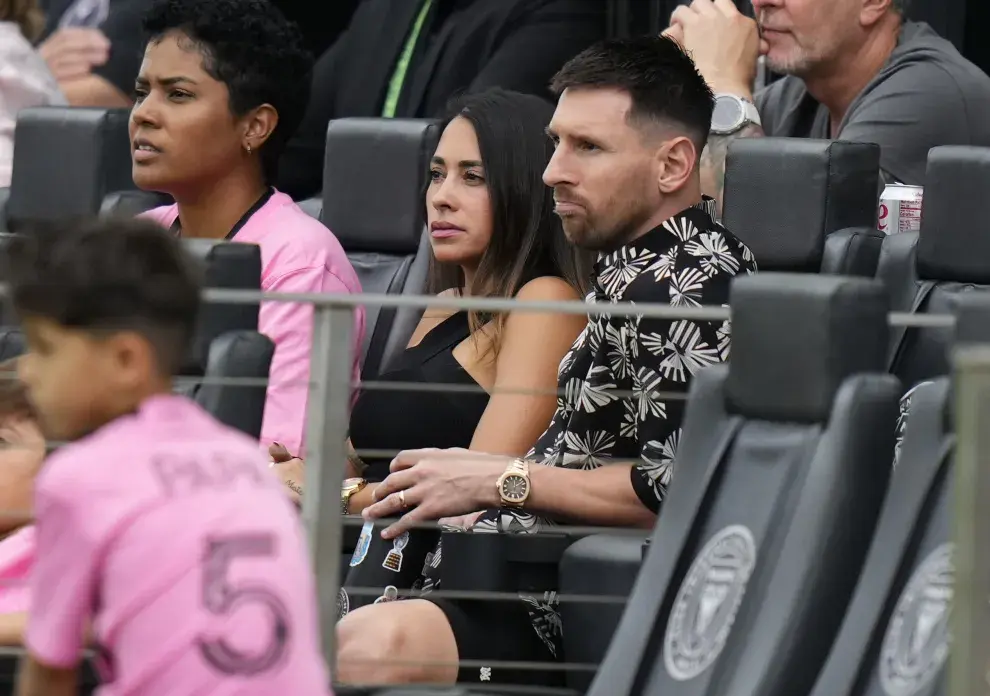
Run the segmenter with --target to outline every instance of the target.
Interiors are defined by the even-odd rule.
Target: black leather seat
[[[887,333],[887,304],[882,287],[872,280],[822,276],[759,274],[733,283],[733,354],[729,365],[711,368],[697,375],[690,393],[675,474],[645,560],[621,623],[589,692],[594,696],[677,696],[687,694],[750,696],[789,696],[807,692],[830,647],[861,568],[889,476],[900,387],[895,378],[882,374]],[[576,635],[566,627],[577,602],[566,605],[564,658],[570,662]]]
[[[954,434],[948,413],[949,379],[943,378],[921,385],[913,394],[903,448],[863,574],[829,658],[818,679],[812,696],[886,696],[890,694],[948,694],[945,664],[948,651],[948,618],[953,588],[951,496]]]
[[[437,124],[426,120],[350,118],[332,121],[328,129],[324,177],[322,220],[339,239],[356,271],[366,294],[402,293],[423,235],[424,201],[429,159],[434,152],[438,136]],[[366,334],[364,346],[363,377],[370,380],[378,373],[395,315],[393,310],[368,305],[366,309]]]
[[[954,589],[953,503],[955,434],[950,379],[945,376],[919,386],[912,394],[903,445],[862,576],[830,656],[811,696],[886,696],[890,693],[941,696],[948,694],[949,617]],[[990,296],[972,293],[957,299],[955,343],[990,343]]]
[[[9,202],[10,192],[9,187],[0,188],[0,231],[6,231],[7,227],[7,207]]]
[[[299,207],[308,215],[313,218],[318,220],[321,219],[323,203],[321,198],[310,198],[298,202]]]
[[[22,330],[13,326],[4,326],[0,328],[0,362],[15,358],[24,353],[26,349],[26,338]]]
[[[184,241],[188,251],[203,262],[203,287],[210,288],[261,291],[261,258],[260,249],[257,245],[198,239]],[[229,332],[244,330],[255,331],[258,327],[259,303],[228,303],[206,302],[200,308],[195,336],[184,374],[203,375],[208,363],[210,349],[214,339]]]
[[[884,234],[877,230],[877,206],[880,150],[875,144],[819,140],[778,138],[737,139],[730,147],[727,155],[722,223],[751,248],[761,272],[772,271],[874,276]]]
[[[646,534],[631,532],[624,534],[598,534],[579,539],[569,546],[563,555],[559,568],[560,592],[564,595],[601,598],[598,603],[566,603],[561,606],[562,621],[566,628],[564,635],[565,656],[568,662],[578,664],[599,664],[604,659],[616,629],[619,624],[642,565]],[[567,685],[580,693],[585,693],[595,675],[586,671],[574,671],[567,674]]]
[[[423,307],[403,307],[389,311],[392,321],[384,340],[373,345],[373,353],[380,360],[376,372],[380,373],[388,369],[392,362],[405,350],[412,335],[418,325],[424,311]],[[427,293],[428,275],[431,253],[429,234],[421,234],[419,247],[408,269],[401,293],[407,296],[420,296]]]
[[[269,338],[255,331],[235,331],[222,334],[213,340],[209,348],[203,382],[192,392],[193,399],[221,422],[255,438],[260,436],[266,396],[266,384],[275,347]],[[223,383],[223,380],[248,380],[247,384]]]
[[[101,204],[99,212],[100,216],[110,216],[131,218],[157,207],[173,203],[172,198],[162,193],[138,190],[115,191],[106,195]]]
[[[947,146],[933,149],[929,155],[924,203],[920,233],[893,234],[884,239],[877,275],[888,289],[892,311],[934,314],[951,314],[961,294],[973,291],[986,291],[990,285],[990,237],[983,228],[983,199],[990,190],[990,148]],[[888,369],[900,378],[905,387],[949,372],[948,349],[954,339],[951,328],[914,328],[894,327],[888,353]]]
[[[34,220],[47,220],[96,214],[108,192],[129,190],[134,188],[131,172],[131,151],[127,129],[129,110],[61,107],[40,107],[22,110],[18,115],[14,137],[15,153],[7,214],[8,228],[14,230],[17,225]]]

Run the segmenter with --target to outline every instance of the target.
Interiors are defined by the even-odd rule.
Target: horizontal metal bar
[[[614,527],[566,525],[568,526],[553,526],[544,531],[513,535],[519,543],[526,543],[526,540],[534,540],[542,536],[572,536],[583,537],[595,535],[605,535],[615,537],[628,537],[635,538],[645,541],[649,530],[626,527]],[[366,521],[359,515],[344,515],[341,523],[346,527],[362,527]],[[436,521],[410,523],[409,529],[419,529],[435,531],[440,527]],[[398,520],[394,518],[382,518],[376,521],[376,525],[383,527]]]
[[[459,600],[470,600],[499,602],[506,601],[520,601],[520,593],[532,597],[542,597],[543,593],[523,593],[512,591],[448,590],[440,588],[432,591],[425,595],[420,590],[398,590],[397,598],[415,598],[426,597]],[[628,597],[612,595],[557,594],[557,598],[561,603],[572,604],[591,604],[622,605],[627,603]],[[355,597],[380,597],[383,591],[383,587],[355,587],[345,586],[348,595]]]
[[[439,309],[475,311],[483,313],[511,312],[516,311],[598,316],[637,317],[672,320],[723,321],[730,318],[730,309],[726,306],[678,307],[657,303],[590,303],[582,301],[521,301],[509,298],[443,297],[429,295],[351,294],[305,293],[276,293],[234,289],[210,288],[203,291],[204,302],[221,304],[253,304],[261,301],[270,302],[306,303],[321,307],[354,308],[368,306],[421,309],[428,307]],[[945,328],[954,326],[954,317],[950,315],[936,315],[896,312],[888,314],[890,325],[923,328]],[[6,286],[0,283],[0,297],[6,294]]]
[[[378,658],[372,659],[356,658],[346,660],[349,665],[371,664],[376,665],[386,664],[419,667],[426,666],[438,667],[449,666],[458,666],[462,668],[480,669],[485,668],[520,671],[553,671],[557,672],[596,671],[600,665],[587,663],[547,662],[484,660],[462,660],[456,661],[424,660],[405,660],[397,658]],[[511,686],[499,684],[499,693],[509,693]],[[517,685],[519,689],[527,694],[532,694],[532,687]]]

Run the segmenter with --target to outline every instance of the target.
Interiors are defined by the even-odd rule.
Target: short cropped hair
[[[104,336],[119,331],[132,331],[143,336],[153,347],[160,371],[166,375],[176,374],[183,364],[192,339],[200,302],[201,271],[197,263],[186,253],[178,239],[151,221],[127,219],[108,219],[79,223],[58,222],[36,227],[11,242],[3,258],[3,274],[9,286],[14,309],[21,318],[44,318],[64,327]]]
[[[286,18],[269,0],[156,0],[145,16],[143,25],[150,42],[159,41],[168,31],[177,30],[186,35],[203,54],[204,71],[229,89],[231,112],[238,117],[263,104],[270,104],[279,114],[278,124],[260,151],[267,181],[272,181],[276,173],[278,160],[288,141],[298,128],[309,101],[314,57],[306,47],[304,37],[298,26]]]
[[[558,96],[568,89],[593,88],[611,88],[626,91],[632,99],[631,119],[681,126],[694,141],[700,153],[707,141],[714,109],[714,94],[687,53],[672,38],[645,36],[633,38],[605,40],[587,49],[566,63],[551,81],[551,91]]]
[[[892,8],[897,12],[903,16],[907,14],[910,8],[911,0],[892,0]]]

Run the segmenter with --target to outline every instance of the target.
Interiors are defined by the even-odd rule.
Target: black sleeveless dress
[[[382,382],[453,385],[473,388],[453,392],[409,389],[393,390],[374,388],[362,392],[353,408],[350,423],[350,439],[355,450],[383,450],[392,452],[431,447],[441,448],[468,447],[490,398],[453,356],[453,349],[471,335],[467,312],[458,312],[445,319],[426,334],[420,343],[402,353],[396,366],[377,378]],[[372,482],[380,482],[388,475],[391,457],[363,457],[367,467],[363,477]]]
[[[432,447],[447,448],[468,446],[490,398],[454,358],[453,349],[471,335],[467,312],[459,312],[445,319],[424,336],[419,344],[404,351],[395,367],[380,376],[379,381],[467,386],[476,390],[436,391],[371,389],[363,392],[352,410],[350,436],[352,444],[359,454],[364,449],[395,451]],[[359,538],[339,599],[339,611],[341,615],[362,605],[396,598],[397,588],[408,590],[421,574],[440,538],[440,532],[426,529],[412,530],[395,543],[382,541],[380,534],[388,522],[366,523]],[[372,482],[379,482],[388,476],[391,457],[362,457],[367,465],[363,477]]]

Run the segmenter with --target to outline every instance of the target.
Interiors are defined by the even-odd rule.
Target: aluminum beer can
[[[888,235],[896,233],[919,230],[921,222],[923,191],[923,187],[898,184],[891,184],[886,186],[880,200],[878,220],[878,229]]]

